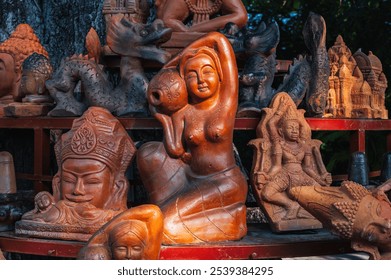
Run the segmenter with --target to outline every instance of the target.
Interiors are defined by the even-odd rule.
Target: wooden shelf
[[[266,224],[251,224],[248,233],[241,241],[228,242],[224,242],[211,245],[191,245],[169,246],[162,246],[160,254],[160,259],[165,260],[197,259],[197,260],[240,259],[276,259],[284,257],[299,257],[325,255],[348,253],[352,252],[349,241],[339,239],[328,231],[323,229],[317,230],[311,230],[294,233],[276,234],[272,233]],[[17,236],[12,232],[0,232],[0,247],[2,251],[25,254],[45,256],[75,258],[85,243],[83,242],[31,238],[24,236]]]

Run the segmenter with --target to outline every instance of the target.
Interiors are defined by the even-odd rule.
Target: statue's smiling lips
[[[66,199],[70,201],[78,203],[87,202],[91,201],[93,198],[93,196],[88,194],[86,195],[79,195],[65,194]]]

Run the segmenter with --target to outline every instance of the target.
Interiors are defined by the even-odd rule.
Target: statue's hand
[[[191,160],[192,157],[190,153],[186,152],[182,154],[181,159],[184,163],[189,164]]]
[[[267,173],[263,172],[256,172],[254,175],[255,182],[258,187],[259,188],[263,186],[269,181],[270,177]]]
[[[321,177],[322,181],[325,186],[329,186],[332,182],[332,178],[331,174],[327,172],[328,173],[323,174]]]

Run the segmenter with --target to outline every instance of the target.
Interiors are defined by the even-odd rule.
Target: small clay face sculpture
[[[22,221],[17,224],[16,233],[27,233],[33,235],[64,239],[86,240],[101,226],[113,217],[126,209],[128,182],[124,174],[135,152],[135,148],[125,129],[120,124],[106,109],[91,106],[80,119],[75,120],[71,130],[63,135],[56,144],[55,148],[59,169],[53,180],[53,196],[46,192],[38,193],[35,200],[36,208],[23,216]]]
[[[124,221],[115,226],[109,234],[109,243],[112,251],[113,259],[120,260],[130,259],[135,260],[143,258],[145,247],[146,246],[145,241],[148,235],[147,229],[144,223],[135,219],[130,221]]]
[[[85,247],[83,247],[79,253],[78,259],[104,259],[127,260],[158,259],[163,231],[163,216],[159,208],[154,205],[147,204],[134,207],[122,213],[106,224],[92,236]]]
[[[287,195],[289,188],[306,183],[306,185],[330,185],[332,176],[327,172],[321,158],[319,149],[321,142],[311,139],[311,131],[304,118],[304,110],[296,110],[296,105],[287,93],[278,93],[272,101],[270,108],[264,109],[262,117],[257,129],[258,139],[253,140],[249,143],[255,150],[252,171],[252,184],[257,200],[264,209],[269,220],[273,231],[284,231],[318,228],[322,225]]]
[[[385,195],[373,194],[362,186],[351,181],[345,181],[338,187],[299,186],[290,189],[289,193],[291,197],[322,222],[324,226],[343,238],[351,240],[353,249],[366,252],[370,254],[371,259],[391,259],[391,204]]]
[[[217,32],[213,32],[192,43],[179,55],[169,62],[151,83],[153,86],[149,91],[150,112],[162,123],[164,134],[164,143],[152,142],[144,144],[138,151],[138,166],[142,180],[152,202],[160,207],[164,215],[164,227],[163,244],[205,243],[241,239],[246,233],[246,211],[245,202],[248,188],[245,178],[236,164],[233,152],[233,130],[238,97],[238,78],[235,58],[231,45],[225,36]],[[173,77],[169,82],[162,79],[167,73]],[[171,98],[172,94],[179,98]],[[176,75],[169,72],[177,71]]]

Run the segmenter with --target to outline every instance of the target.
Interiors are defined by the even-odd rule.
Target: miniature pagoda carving
[[[342,36],[338,36],[334,45],[328,51],[331,71],[329,79],[329,83],[330,87],[328,95],[328,100],[325,113],[326,117],[364,118],[387,118],[388,114],[384,104],[384,94],[387,83],[384,74],[382,76],[382,69],[381,64],[377,58],[375,59],[372,53],[367,57],[359,50],[354,56],[341,37]],[[356,58],[361,62],[358,65]],[[372,87],[367,81],[370,80]],[[366,73],[364,75],[361,69]]]
[[[288,197],[288,190],[294,186],[303,185],[309,185],[326,186],[331,184],[331,174],[327,172],[322,160],[320,149],[321,141],[311,138],[311,130],[304,117],[304,110],[297,110],[294,102],[287,93],[282,92],[277,94],[273,99],[270,107],[263,109],[261,119],[256,131],[257,139],[252,140],[249,144],[254,150],[251,180],[253,192],[258,202],[263,209],[270,222],[271,229],[276,232],[317,228],[321,227],[320,223],[297,203]]]
[[[35,209],[23,215],[22,220],[16,223],[15,233],[41,237],[85,241],[104,224],[120,213],[127,209],[127,201],[128,181],[125,176],[125,172],[133,157],[136,150],[134,145],[126,131],[117,119],[110,114],[106,109],[97,107],[90,107],[80,118],[75,120],[70,131],[62,135],[60,140],[56,143],[55,150],[59,169],[53,179],[53,195],[45,191],[38,193],[35,198]]]

